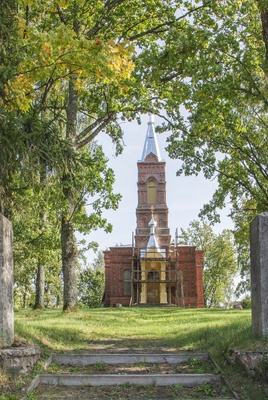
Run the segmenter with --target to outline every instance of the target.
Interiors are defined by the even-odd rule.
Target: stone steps
[[[221,376],[214,374],[170,374],[166,375],[156,374],[148,374],[144,375],[140,374],[123,375],[107,374],[53,374],[41,374],[36,383],[40,384],[55,385],[76,386],[89,385],[93,386],[116,385],[132,384],[145,385],[150,385],[167,386],[179,384],[185,386],[192,386],[221,381]]]
[[[62,365],[92,365],[98,363],[104,363],[109,365],[118,364],[132,364],[144,362],[149,363],[167,363],[171,364],[187,362],[191,359],[197,359],[202,361],[206,361],[210,358],[207,353],[193,353],[189,354],[185,353],[179,353],[171,354],[173,353],[161,354],[116,354],[59,354],[53,353],[50,357],[45,364],[45,368],[49,367],[50,363],[55,362]]]
[[[48,385],[48,387],[54,387],[58,386],[67,387],[103,386],[128,385],[134,385],[147,386],[149,385],[169,387],[175,385],[179,385],[185,387],[197,387],[200,385],[207,385],[212,384],[223,385],[224,383],[220,374],[210,373],[137,373],[127,373],[123,372],[117,373],[101,373],[101,370],[98,373],[77,373],[77,369],[75,373],[50,373],[38,375],[32,382],[27,392],[28,393],[38,388],[39,385]],[[148,354],[74,354],[57,354],[53,353],[45,363],[44,369],[48,369],[54,363],[61,366],[70,366],[79,369],[79,367],[84,368],[84,372],[86,366],[115,365],[120,366],[129,365],[131,366],[147,364],[149,370],[151,364],[162,364],[166,363],[171,365],[184,363],[189,363],[193,360],[200,360],[201,363],[210,359],[208,353],[186,353]],[[231,395],[225,399],[233,399],[236,397]],[[215,400],[217,397],[209,397]]]

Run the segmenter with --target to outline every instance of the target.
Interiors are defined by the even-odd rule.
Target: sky
[[[132,233],[135,231],[136,225],[137,189],[137,163],[141,158],[149,120],[149,116],[143,116],[141,126],[137,122],[125,123],[122,125],[124,132],[124,143],[125,145],[123,153],[115,158],[115,148],[108,136],[103,133],[99,134],[98,139],[98,143],[102,145],[105,153],[109,160],[109,166],[114,170],[116,181],[114,187],[114,192],[122,195],[119,207],[116,211],[110,210],[104,210],[103,215],[113,226],[112,233],[107,234],[101,229],[92,232],[84,237],[88,242],[95,241],[99,243],[99,250],[105,250],[111,246],[126,244],[131,244],[132,240]],[[180,228],[187,229],[191,220],[198,219],[198,215],[202,206],[210,200],[217,186],[217,182],[207,180],[201,176],[194,176],[188,177],[175,175],[180,166],[181,160],[171,160],[165,150],[168,133],[157,135],[161,156],[166,162],[167,200],[167,205],[169,209],[169,222],[170,232],[173,240],[177,227],[180,233]],[[217,234],[226,228],[232,228],[232,224],[231,220],[228,216],[229,209],[221,211],[221,223],[214,226],[214,230]],[[87,262],[90,264],[95,256],[94,252],[87,252]],[[162,124],[160,118],[154,116],[155,126]]]

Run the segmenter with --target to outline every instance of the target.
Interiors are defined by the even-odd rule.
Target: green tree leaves
[[[101,303],[104,292],[105,281],[104,268],[104,261],[102,252],[98,252],[98,254],[94,261],[93,266],[85,268],[80,274],[80,280],[78,286],[78,295],[80,302],[84,305],[88,307],[99,307]]]
[[[151,112],[164,116],[164,123],[160,130],[171,130],[168,149],[170,156],[182,160],[179,172],[188,175],[203,172],[207,179],[218,179],[219,187],[210,203],[203,210],[211,219],[215,218],[215,209],[224,207],[227,201],[233,203],[233,209],[239,211],[253,198],[256,204],[256,213],[266,210],[268,204],[267,169],[267,68],[265,59],[266,33],[265,24],[266,2],[208,0],[198,4],[185,0],[167,1],[121,0],[88,2],[84,0],[44,1],[19,0],[15,3],[5,2],[0,21],[0,34],[5,40],[0,52],[6,67],[0,70],[0,97],[4,112],[0,115],[1,125],[0,143],[4,145],[3,160],[0,167],[2,200],[6,199],[8,214],[13,215],[15,192],[22,191],[22,182],[37,195],[40,160],[44,160],[49,178],[47,184],[51,191],[48,198],[44,187],[44,194],[62,225],[61,229],[70,234],[70,251],[62,258],[67,262],[68,254],[73,261],[69,264],[75,269],[77,250],[74,235],[76,229],[87,231],[98,227],[111,228],[101,215],[102,208],[117,207],[120,196],[112,193],[113,176],[99,148],[90,145],[102,130],[115,142],[117,152],[122,151],[122,133],[121,120],[139,118],[136,114]],[[86,203],[91,202],[91,215],[86,215],[85,208]],[[61,250],[67,249],[63,241]],[[73,272],[72,281],[77,281]]]
[[[209,10],[210,16],[205,8],[193,15],[197,37],[204,37],[199,51],[193,54],[190,67],[187,67],[188,79],[188,98],[185,105],[189,112],[186,118],[178,124],[173,109],[170,114],[174,123],[168,150],[172,158],[180,158],[183,162],[179,172],[188,175],[203,172],[208,179],[217,178],[219,186],[210,204],[204,208],[204,213],[212,212],[211,217],[217,207],[221,208],[229,201],[241,208],[244,201],[255,198],[258,213],[267,209],[267,162],[265,154],[267,153],[267,118],[266,114],[267,106],[266,89],[267,81],[264,62],[264,47],[260,17],[257,2],[248,7],[246,2],[213,2]],[[170,108],[174,108],[174,99]]]
[[[216,235],[211,227],[207,223],[196,221],[192,221],[187,230],[181,229],[181,234],[179,237],[179,244],[188,244],[197,246],[197,248],[204,251],[204,296],[206,307],[216,307],[222,305],[230,305],[234,291],[234,278],[238,271],[238,266],[232,233],[228,230],[224,230],[221,234]]]

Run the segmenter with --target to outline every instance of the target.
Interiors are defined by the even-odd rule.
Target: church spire
[[[161,157],[159,148],[155,132],[154,125],[154,119],[152,114],[149,114],[149,119],[147,131],[144,145],[143,150],[141,161],[144,162],[147,156],[151,153],[155,155],[157,157],[158,161],[161,161]]]
[[[155,234],[155,229],[157,225],[156,221],[154,220],[154,216],[152,211],[152,217],[148,225],[149,225],[150,229],[150,235],[149,240],[147,246],[147,250],[148,250],[152,247],[159,251],[159,247]]]
[[[155,253],[159,253],[163,256],[161,257],[166,257],[166,253],[165,249],[162,249],[160,248],[157,240],[155,231],[157,224],[154,218],[153,211],[152,214],[151,219],[148,225],[150,228],[150,236],[147,244],[146,249],[142,249],[140,250],[140,254],[141,258],[145,257],[146,253],[147,255],[151,254],[151,256]]]

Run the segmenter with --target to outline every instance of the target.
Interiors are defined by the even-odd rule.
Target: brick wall
[[[191,307],[200,308],[204,307],[203,290],[203,251],[196,250],[195,246],[178,246],[178,269],[183,272],[184,301],[185,307]],[[118,303],[128,306],[130,302],[130,296],[124,296],[123,291],[123,274],[125,269],[131,270],[132,266],[132,247],[111,247],[110,250],[104,252],[106,278],[105,301],[105,306],[112,306]],[[137,249],[134,250],[137,254]]]
[[[111,306],[115,305],[119,303],[123,305],[128,306],[130,302],[130,296],[124,296],[123,291],[123,274],[125,269],[129,269],[131,272],[132,266],[132,247],[125,247],[117,246],[115,247],[111,247],[109,251],[104,251],[105,269],[105,277],[106,281],[105,286],[105,301],[104,299],[105,306]]]

